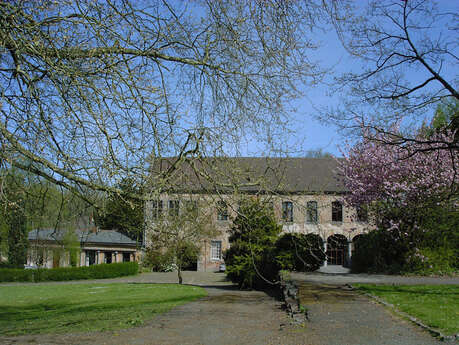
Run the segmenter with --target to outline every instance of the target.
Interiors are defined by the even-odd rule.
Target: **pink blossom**
[[[349,192],[346,197],[347,203],[355,207],[374,204],[374,202],[382,202],[400,208],[416,207],[423,204],[428,200],[433,203],[443,204],[446,196],[456,193],[459,185],[459,155],[457,151],[447,149],[443,143],[453,141],[454,133],[448,132],[444,134],[435,134],[427,138],[420,133],[413,141],[400,145],[391,144],[394,137],[387,134],[378,134],[370,139],[366,139],[349,149],[340,165],[340,173],[344,184]],[[388,228],[395,230],[399,224],[391,223]],[[419,226],[415,225],[414,230],[420,230]]]

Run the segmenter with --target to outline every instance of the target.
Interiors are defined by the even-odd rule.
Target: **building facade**
[[[31,267],[54,268],[59,267],[82,266],[89,266],[94,264],[138,261],[141,253],[137,250],[138,244],[133,240],[120,233],[113,230],[78,230],[70,232],[69,231],[48,229],[36,229],[29,232],[28,237],[29,244],[27,258],[27,265]]]
[[[179,216],[186,203],[192,201],[208,214],[209,222],[217,229],[215,237],[202,239],[201,252],[197,265],[198,271],[216,271],[224,261],[223,254],[230,245],[228,238],[232,219],[236,216],[239,200],[245,197],[256,197],[270,203],[277,219],[282,226],[283,233],[318,234],[324,242],[324,248],[327,254],[325,265],[350,265],[354,237],[368,231],[369,227],[366,214],[346,206],[344,200],[346,192],[338,177],[338,160],[331,158],[231,158],[207,160],[199,163],[193,162],[193,170],[188,166],[192,164],[186,162],[181,167],[178,176],[179,183],[168,192],[158,194],[154,200],[146,203],[145,211],[146,219],[146,246],[152,245],[148,241],[148,232],[155,232],[155,220],[164,213],[173,213]],[[162,167],[155,172],[170,168],[172,159],[161,160]]]

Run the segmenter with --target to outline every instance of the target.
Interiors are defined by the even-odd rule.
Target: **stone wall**
[[[297,195],[278,195],[260,196],[267,201],[272,203],[275,215],[282,227],[284,233],[314,233],[320,235],[324,242],[332,235],[343,235],[349,243],[348,253],[352,252],[351,240],[357,235],[367,232],[369,228],[368,223],[355,221],[357,217],[355,209],[343,206],[343,222],[332,222],[332,201],[338,201],[343,202],[343,196],[338,194],[321,194],[313,193]],[[198,200],[198,208],[204,208],[211,215],[209,220],[215,228],[219,230],[219,234],[214,238],[203,241],[201,256],[198,261],[198,271],[217,271],[222,260],[212,260],[211,255],[211,240],[218,240],[222,242],[222,252],[229,248],[229,231],[231,224],[231,218],[235,217],[241,195],[180,194],[170,195],[162,194],[159,199],[163,201],[163,212],[167,212],[168,200]],[[146,241],[147,247],[152,244],[148,241],[148,234],[154,230],[154,220],[151,216],[152,210],[151,202],[147,202],[145,209],[146,225]],[[318,223],[307,223],[307,201],[316,201],[318,208]],[[293,222],[287,222],[282,219],[282,204],[285,200],[293,203]],[[217,213],[217,205],[218,201],[225,201],[228,206],[228,221],[218,220]]]

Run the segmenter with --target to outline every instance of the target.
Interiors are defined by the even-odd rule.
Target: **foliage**
[[[419,275],[451,275],[457,273],[459,270],[459,259],[457,246],[455,249],[445,247],[441,247],[437,248],[416,248],[408,253],[405,264],[402,271]]]
[[[92,216],[95,211],[88,200],[93,198],[92,203],[98,197],[84,191],[87,201],[73,194],[73,193],[59,186],[37,177],[30,173],[24,172],[26,176],[25,183],[19,188],[23,189],[27,196],[27,201],[25,209],[28,230],[39,229],[56,229],[63,230],[88,229],[92,224]]]
[[[175,250],[165,248],[161,250],[157,250],[150,248],[148,248],[144,259],[142,265],[149,268],[155,272],[164,272],[175,271],[177,268],[175,254]],[[179,257],[182,263],[181,269],[185,270],[189,267],[193,267],[197,262],[200,249],[196,244],[184,243],[178,251]]]
[[[276,242],[276,262],[280,270],[297,271],[304,272],[317,270],[323,263],[325,259],[325,255],[323,242],[320,236],[312,233],[308,234],[286,233],[279,238]]]
[[[27,257],[27,236],[25,207],[27,202],[27,195],[21,187],[24,183],[24,177],[16,171],[8,171],[0,180],[3,186],[0,202],[0,216],[2,219],[3,237],[6,237],[6,242],[8,262],[15,267],[23,267]]]
[[[405,143],[404,145],[394,145],[388,144],[394,139],[392,134],[378,134],[372,139],[365,138],[350,149],[341,163],[341,171],[345,185],[350,192],[346,196],[347,202],[354,206],[358,206],[372,203],[376,201],[386,203],[390,206],[406,207],[418,204],[425,205],[424,200],[440,202],[450,194],[457,193],[459,177],[456,171],[458,164],[458,156],[456,151],[442,148],[438,142],[453,142],[453,134],[447,130],[446,134],[439,133],[427,138],[422,132],[416,137],[417,141]]]
[[[171,266],[174,260],[173,253],[170,251],[158,249],[151,248],[147,248],[144,259],[143,260],[142,265],[150,269],[154,272],[167,272]]]
[[[138,263],[134,262],[125,262],[121,263],[104,264],[76,267],[65,267],[49,269],[40,268],[38,269],[0,269],[0,282],[26,281],[29,282],[54,281],[80,280],[82,279],[97,279],[112,278],[137,274],[139,269]]]
[[[436,130],[440,130],[446,128],[459,128],[459,99],[448,99],[438,104],[434,117],[432,121],[432,128]]]
[[[394,305],[397,309],[415,317],[427,325],[441,331],[447,335],[453,335],[459,333],[459,315],[456,310],[459,310],[459,300],[457,296],[459,293],[459,289],[458,285],[417,285],[413,286],[399,285],[382,285],[360,284],[353,284],[353,285],[366,292],[377,296]]]
[[[0,208],[0,264],[4,263],[1,261],[3,257],[7,257],[8,247],[8,231],[9,227],[6,221],[3,208]]]
[[[375,271],[400,271],[407,257],[407,253],[419,248],[429,247],[457,248],[458,241],[456,232],[459,222],[457,208],[457,199],[459,183],[459,176],[456,172],[458,168],[459,156],[455,150],[441,148],[441,143],[453,141],[453,134],[448,130],[440,130],[429,133],[421,129],[415,141],[399,145],[387,144],[394,138],[392,134],[377,134],[374,140],[365,139],[350,149],[345,158],[341,163],[341,171],[345,185],[349,191],[345,198],[350,205],[356,207],[368,207],[374,227],[381,233],[367,235],[361,245],[361,254],[357,249],[353,261],[354,270],[361,271],[367,269]]]
[[[374,273],[378,272],[389,273],[398,273],[401,271],[407,250],[407,243],[403,241],[398,240],[396,233],[381,229],[380,229],[361,235],[354,240],[354,251],[352,256],[351,269],[353,273],[358,273],[367,272]]]
[[[173,211],[170,208],[167,213],[160,213],[156,219],[149,219],[147,227],[152,230],[147,232],[151,235],[147,240],[148,245],[147,250],[149,254],[147,263],[150,262],[159,270],[167,269],[173,265],[177,272],[179,284],[183,283],[181,273],[184,268],[189,267],[193,259],[196,263],[201,244],[204,239],[213,238],[219,234],[209,215],[210,210],[209,207],[203,208],[199,208],[199,203],[195,200],[181,200],[177,198],[174,202],[176,207]],[[159,257],[152,257],[159,252]]]
[[[103,229],[112,229],[124,234],[130,238],[135,240],[139,243],[143,243],[144,212],[143,203],[137,199],[128,198],[124,195],[128,194],[141,195],[143,189],[132,179],[124,179],[116,186],[125,194],[120,194],[110,193],[105,203],[104,208],[99,210],[98,215],[96,218],[96,224]]]
[[[17,267],[22,267],[27,257],[26,253],[28,244],[27,233],[33,229],[54,229],[58,231],[65,231],[66,235],[59,244],[70,251],[71,264],[76,265],[79,253],[79,243],[72,231],[77,228],[86,229],[90,226],[89,215],[93,212],[88,203],[65,190],[27,172],[13,168],[8,169],[0,169],[0,183],[2,187],[0,191],[0,252],[14,262]]]
[[[359,236],[354,243],[354,251],[352,259],[352,270],[357,273],[362,272],[410,273],[423,274],[449,274],[456,270],[459,257],[459,233],[454,230],[459,228],[459,213],[444,207],[436,205],[424,208],[420,214],[414,214],[412,209],[394,207],[389,214],[387,207],[383,213],[377,213],[389,220],[387,226],[392,219],[392,225],[398,219],[398,227],[393,229],[382,225],[375,231]],[[413,230],[414,224],[422,224],[421,228]],[[423,257],[429,258],[430,262],[418,260]]]
[[[229,242],[230,240],[230,247],[225,255],[226,271],[227,277],[241,288],[248,289],[260,289],[274,284],[278,278],[278,269],[275,258],[276,253],[276,249],[275,245],[282,228],[276,221],[273,211],[268,207],[255,199],[247,199],[241,202],[237,215],[233,221],[230,231]]]
[[[23,284],[19,286],[0,286],[0,327],[3,335],[12,335],[42,333],[54,333],[63,334],[93,331],[97,332],[129,328],[140,325],[152,319],[159,313],[167,312],[172,308],[205,296],[206,292],[203,288],[194,286],[181,286],[174,284],[100,284],[57,284],[35,285]]]
[[[9,262],[5,261],[1,262],[0,263],[0,269],[3,268],[12,268],[16,269],[17,268],[16,265],[10,264]]]

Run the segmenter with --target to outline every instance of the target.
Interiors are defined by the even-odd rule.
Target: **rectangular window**
[[[123,262],[130,262],[130,253],[124,252],[123,253]]]
[[[315,201],[309,201],[308,203],[307,201],[307,206],[306,221],[309,223],[317,223],[318,221],[318,209],[317,202]]]
[[[343,220],[343,208],[342,203],[338,201],[334,201],[333,203],[332,201],[332,221],[335,222],[342,222]]]
[[[179,200],[169,200],[168,204],[169,212],[169,216],[174,217],[175,217],[179,215]]]
[[[222,242],[220,241],[211,241],[211,260],[221,260],[222,254]]]
[[[112,252],[109,251],[104,253],[105,255],[104,254],[105,263],[110,264],[112,263]]]
[[[293,222],[293,203],[289,201],[284,201],[282,204],[282,217],[283,221],[288,222]]]
[[[163,209],[163,201],[161,200],[153,200],[152,203],[152,218],[155,220],[160,219],[162,215]]]
[[[228,207],[225,201],[219,201],[217,204],[217,220],[222,221],[227,221],[228,219]]]
[[[86,251],[86,266],[88,266],[96,264],[96,255],[97,255],[96,251]]]

